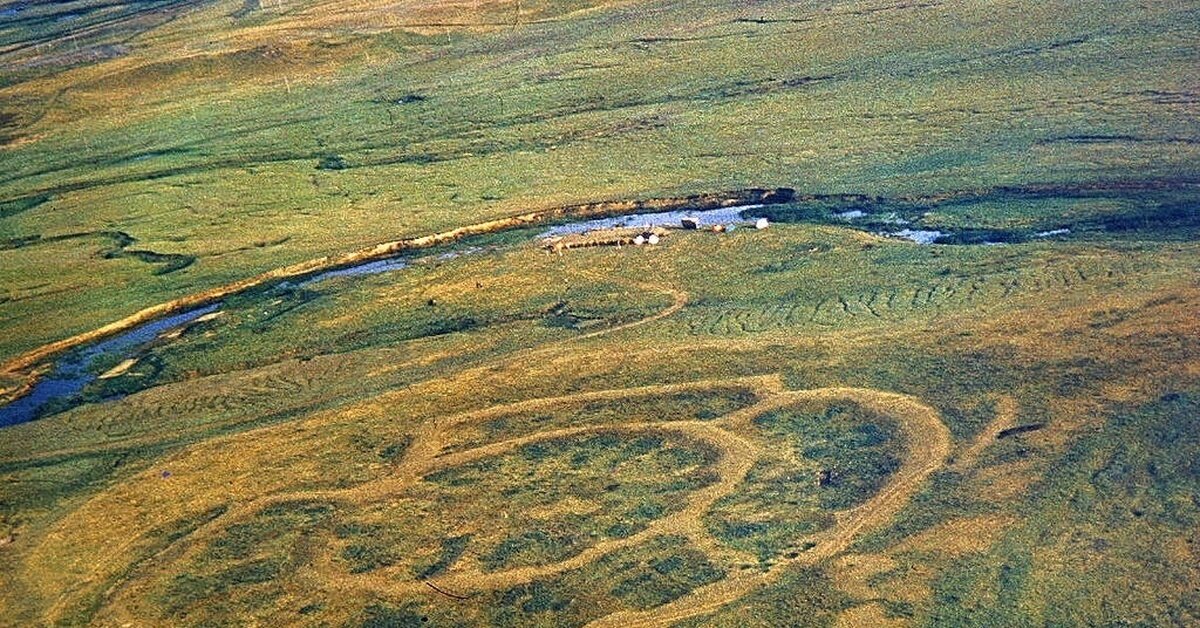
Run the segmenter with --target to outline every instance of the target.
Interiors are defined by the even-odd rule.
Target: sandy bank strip
[[[186,296],[140,310],[129,316],[90,331],[44,345],[9,360],[0,367],[0,374],[18,374],[66,350],[103,339],[167,315],[211,304],[223,298],[277,281],[295,278],[393,256],[404,251],[432,247],[469,237],[529,226],[565,218],[579,219],[609,217],[635,213],[668,211],[713,209],[748,204],[774,204],[788,202],[794,198],[794,191],[789,188],[760,189],[753,188],[719,193],[641,200],[613,201],[563,206],[474,224],[423,236],[392,241],[347,253],[321,257],[276,269],[226,285]]]

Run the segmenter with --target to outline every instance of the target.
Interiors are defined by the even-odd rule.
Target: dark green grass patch
[[[722,579],[726,573],[680,536],[659,536],[634,547],[617,550],[583,566],[555,576],[500,590],[475,592],[456,597],[431,592],[417,599],[381,600],[370,601],[357,613],[354,625],[387,626],[429,625],[434,626],[479,625],[510,627],[537,626],[582,626],[609,613],[650,608],[673,601],[700,587]]]
[[[7,201],[0,202],[0,219],[8,218],[35,208],[47,202],[52,198],[48,195],[37,195],[29,197]]]
[[[270,552],[288,543],[293,535],[301,531],[310,531],[327,524],[334,511],[332,504],[299,501],[270,505],[248,521],[230,524],[211,543],[204,553],[204,557],[218,562],[228,560],[239,560]]]
[[[583,403],[565,403],[554,409],[528,413],[515,413],[491,419],[481,424],[480,435],[468,438],[471,434],[464,432],[465,440],[452,446],[452,450],[465,450],[488,443],[519,437],[547,429],[594,425],[701,420],[712,420],[757,402],[757,396],[749,389],[733,386],[723,386],[701,391],[685,391],[651,396],[635,395],[621,399],[588,401]]]
[[[196,258],[190,255],[170,254],[144,250],[127,250],[122,253],[123,256],[132,258],[156,266],[151,274],[160,275],[171,273],[186,268],[195,262]]]
[[[154,599],[161,617],[177,620],[187,617],[189,621],[228,623],[245,611],[271,605],[283,594],[283,584],[313,559],[312,538],[319,530],[328,530],[334,510],[332,505],[324,502],[294,501],[274,504],[265,508],[249,520],[228,525],[195,559],[179,566],[172,578],[158,586]]]
[[[416,578],[424,580],[444,572],[452,566],[465,552],[470,542],[471,535],[461,535],[442,540],[440,554],[436,561],[426,566],[416,568]]]
[[[357,625],[361,628],[415,628],[428,625],[429,617],[421,613],[418,604],[410,603],[402,606],[393,606],[385,604],[372,604],[365,608]]]
[[[711,446],[666,432],[625,435],[617,431],[527,444],[508,454],[432,473],[426,479],[437,488],[427,496],[461,517],[473,513],[497,524],[482,530],[471,538],[486,571],[559,562],[602,540],[626,537],[646,528],[652,522],[684,507],[687,493],[717,481],[710,468],[719,455]],[[570,504],[586,504],[586,511],[575,512]]]
[[[557,625],[579,625],[598,616],[597,611],[621,609],[646,609],[668,603],[699,587],[724,578],[725,572],[713,564],[700,552],[690,547],[682,537],[667,536],[656,538],[638,547],[618,551],[603,557],[591,564],[554,579],[538,581],[501,592],[499,601],[501,605],[489,614],[496,625],[527,625],[531,622],[551,622]]]
[[[1171,392],[1150,403],[1113,408],[1103,427],[1083,435],[1053,465],[1017,506],[1022,523],[984,555],[965,558],[950,564],[935,583],[935,603],[930,620],[941,625],[972,625],[984,620],[1009,624],[1190,625],[1200,620],[1195,584],[1200,575],[1195,561],[1180,560],[1179,553],[1196,544],[1200,524],[1200,396],[1193,391]]]
[[[582,551],[583,536],[572,531],[556,534],[538,529],[520,532],[501,541],[482,561],[485,570],[494,571],[513,567],[555,563]]]
[[[611,588],[610,593],[635,609],[647,609],[669,603],[698,587],[721,579],[724,575],[723,571],[709,562],[703,553],[689,549],[649,560],[635,568],[623,572],[622,579]]]
[[[755,464],[736,493],[719,500],[706,516],[706,524],[712,533],[730,546],[754,553],[765,566],[780,556],[794,556],[812,546],[803,539],[835,523],[831,512],[854,507],[872,497],[899,467],[903,444],[898,426],[891,420],[851,403],[837,403],[820,410],[788,409],[765,414],[755,419],[755,424],[770,441],[786,445]]]
[[[405,436],[400,439],[382,446],[379,450],[379,457],[390,463],[396,463],[400,461],[411,446],[413,440],[411,436]]]
[[[12,517],[23,511],[36,511],[53,508],[60,503],[68,503],[100,489],[116,479],[129,476],[146,467],[160,451],[152,449],[140,451],[115,451],[99,453],[82,452],[41,459],[0,464],[5,489],[3,498],[0,502],[0,511]]]
[[[341,557],[349,563],[349,571],[353,574],[369,572],[377,569],[395,564],[399,559],[389,546],[382,544],[361,544],[357,543],[346,546],[341,553]]]

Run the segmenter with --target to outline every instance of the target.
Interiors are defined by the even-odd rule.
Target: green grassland
[[[694,549],[681,576],[630,590],[657,602],[628,602],[616,594],[590,606],[578,596],[599,594],[596,562],[470,595],[470,602],[386,584],[452,577],[466,565],[501,574],[522,565],[551,566],[598,542],[624,539],[683,506],[685,494],[631,484],[597,494],[628,447],[683,464],[666,444],[633,433],[603,444],[590,437],[530,444],[429,475],[427,492],[458,484],[459,496],[394,497],[332,504],[311,524],[271,514],[285,496],[369,486],[402,471],[424,424],[464,412],[490,412],[459,427],[436,428],[439,456],[465,455],[555,431],[627,426],[719,423],[765,398],[734,378],[780,373],[789,389],[850,386],[905,392],[933,405],[963,451],[984,435],[985,447],[971,466],[938,470],[894,520],[856,539],[850,555],[887,556],[898,565],[877,579],[883,591],[914,579],[931,590],[927,596],[846,593],[834,567],[820,563],[784,575],[704,621],[737,623],[738,612],[768,617],[764,604],[812,604],[814,622],[883,598],[891,612],[928,622],[949,618],[946,597],[984,586],[958,583],[1002,573],[990,553],[1038,548],[1008,517],[1081,531],[1039,487],[1074,481],[1081,432],[1112,448],[1136,436],[1110,437],[1095,417],[1120,417],[1166,394],[1179,412],[1195,377],[1193,244],[1142,239],[979,246],[920,246],[821,225],[781,225],[763,232],[673,235],[656,249],[593,249],[550,257],[529,244],[379,276],[337,279],[345,285],[305,307],[289,309],[256,334],[263,346],[279,346],[323,320],[345,329],[379,329],[369,310],[397,289],[410,296],[407,307],[379,307],[398,330],[429,319],[426,292],[447,308],[455,289],[499,266],[539,280],[507,293],[514,313],[529,303],[600,300],[628,281],[626,309],[586,329],[571,329],[534,317],[427,336],[371,334],[328,352],[270,362],[247,343],[244,362],[235,358],[240,317],[279,298],[273,290],[245,297],[245,305],[154,349],[163,382],[119,399],[86,404],[5,432],[5,520],[15,539],[5,556],[18,578],[5,585],[16,617],[31,617],[94,567],[77,561],[86,546],[116,561],[73,592],[57,621],[110,623],[121,613],[185,623],[274,620],[368,624],[396,614],[484,623],[573,623],[672,601],[725,573],[756,572],[809,551],[838,509],[851,508],[890,479],[910,437],[885,417],[851,403],[813,404],[758,415],[745,435],[769,447],[741,487],[706,510],[704,524],[734,555]],[[858,308],[819,324],[804,317],[758,314],[763,322],[700,329],[692,322],[715,311],[772,311],[771,293],[787,285],[809,304],[836,290],[863,294],[886,284],[936,285],[946,268],[982,278],[996,272],[1043,277],[1049,261],[1066,265],[1117,264],[1121,273],[1012,292],[982,291],[971,298],[947,298],[878,318]],[[1157,493],[1137,499],[1176,513],[1155,532],[1176,547],[1169,578],[1185,587],[1195,579],[1187,564],[1189,500]],[[886,260],[888,273],[847,272],[811,259],[750,286],[735,275],[788,256],[782,250],[844,262],[874,255]],[[1028,578],[1050,578],[1061,595],[1136,595],[1102,574],[1074,579],[1030,566]],[[1000,522],[984,536],[998,544],[943,555],[929,538],[955,543],[954,521],[981,517]],[[634,284],[649,277],[688,293],[688,304],[672,316],[624,330],[618,325],[668,306],[668,295]],[[1116,540],[1089,548],[1100,559],[1133,566],[1139,559],[1121,551],[1141,533],[1090,521]],[[1011,395],[1020,405],[1014,424],[1040,427],[998,439],[986,434],[999,406],[996,395]],[[1157,590],[1122,608],[1187,617],[1186,595],[1165,601]],[[259,514],[217,514],[210,546],[188,533],[193,522],[265,497]],[[502,405],[608,389],[622,390],[620,397],[560,401],[504,411]],[[649,539],[602,555],[606,570],[625,552],[647,552],[651,562],[670,558]],[[635,387],[715,379],[714,387],[652,394]],[[816,489],[815,471],[828,465],[839,469],[844,483]],[[1026,586],[1020,604],[1044,604],[1042,586]],[[135,545],[112,553],[128,526],[139,531]],[[673,476],[648,465],[636,470],[653,483]],[[397,574],[381,584],[349,584],[380,571]],[[420,503],[439,503],[451,519],[423,514]],[[212,373],[189,375],[180,365],[209,363]],[[1196,481],[1191,471],[1171,475],[1174,487]],[[245,535],[245,551],[218,550]],[[363,591],[329,602],[332,590]]]
[[[1101,2],[1021,3],[1001,9],[969,2],[927,7],[868,2],[734,5],[632,3],[510,28],[464,30],[310,28],[306,37],[268,27],[294,18],[267,10],[253,28],[233,17],[241,2],[215,3],[154,30],[126,32],[128,55],[83,67],[48,63],[4,90],[15,139],[0,154],[0,200],[7,203],[0,230],[7,239],[119,230],[137,239],[136,249],[196,258],[187,268],[154,275],[164,267],[134,259],[93,260],[95,241],[59,241],[0,252],[8,302],[0,352],[8,355],[119,317],[144,306],[298,260],[540,207],[583,201],[705,191],[759,185],[790,185],[807,192],[882,195],[935,195],[1003,186],[1195,181],[1194,10],[1185,6],[1139,7]],[[342,157],[345,169],[317,169],[330,154]],[[41,270],[54,263],[54,288],[42,287]],[[288,10],[303,16],[318,11],[302,4]],[[46,45],[67,50],[78,41]]]
[[[789,552],[794,555],[805,548],[804,539],[814,532],[829,527],[833,521],[828,512],[850,508],[864,502],[884,485],[884,481],[901,465],[896,450],[902,446],[897,429],[886,417],[868,416],[848,420],[848,415],[869,412],[857,407],[839,404],[804,412],[787,411],[768,413],[755,419],[756,428],[767,432],[765,438],[779,446],[774,455],[759,461],[736,491],[718,502],[709,514],[708,524],[715,537],[736,548],[753,552],[762,563]],[[818,481],[821,471],[830,474],[824,481]]]
[[[407,268],[374,275],[269,283],[224,299],[220,314],[138,351],[136,364],[28,423],[0,430],[0,625],[707,625],[1188,625],[1200,622],[1200,476],[1196,421],[1200,391],[1200,144],[1197,9],[1185,3],[844,1],[719,3],[690,0],[340,3],[317,2],[0,3],[0,360],[105,324],[142,308],[306,259],[566,204],[786,185],[796,198],[753,210],[773,220],[769,230],[673,231],[657,246],[544,251],[533,226],[412,253]],[[933,246],[877,235],[903,228],[944,231]]]

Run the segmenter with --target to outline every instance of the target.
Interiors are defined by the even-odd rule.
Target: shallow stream
[[[27,422],[66,408],[75,403],[85,387],[100,376],[105,366],[138,356],[153,343],[169,341],[172,334],[188,327],[202,317],[220,311],[221,303],[215,303],[145,323],[114,337],[68,351],[57,358],[46,373],[28,391],[0,408],[0,428]],[[678,211],[638,214],[617,217],[575,221],[550,227],[541,234],[542,238],[623,226],[679,226],[685,217],[695,218],[702,227],[720,224],[731,226],[753,223],[753,219],[746,219],[741,214],[760,205],[746,205],[696,212]],[[351,266],[328,270],[292,281],[296,285],[307,287],[333,278],[369,275],[402,270],[411,266],[414,260],[410,255],[369,261]],[[482,248],[463,241],[436,255],[436,259],[448,259],[480,252]]]

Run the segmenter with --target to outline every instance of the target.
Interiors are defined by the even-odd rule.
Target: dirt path
[[[597,626],[662,625],[715,610],[776,577],[787,564],[813,564],[845,550],[862,532],[888,522],[932,472],[943,465],[950,452],[949,433],[934,410],[907,396],[860,388],[829,388],[801,391],[785,391],[779,376],[759,376],[597,391],[523,401],[430,420],[419,427],[402,461],[385,477],[346,489],[287,492],[262,496],[244,502],[155,554],[160,569],[192,557],[232,524],[248,519],[272,505],[296,501],[322,501],[346,504],[368,504],[400,494],[430,472],[502,454],[531,443],[604,431],[633,433],[650,431],[679,433],[715,446],[721,454],[714,466],[718,482],[691,493],[684,509],[651,523],[645,530],[629,537],[601,542],[559,563],[485,573],[473,569],[449,572],[431,581],[434,585],[449,591],[468,592],[508,588],[582,567],[601,557],[663,534],[682,534],[707,553],[748,562],[749,557],[719,544],[706,530],[702,518],[718,499],[733,492],[760,456],[760,445],[742,435],[751,431],[751,420],[762,413],[799,402],[850,399],[900,422],[908,444],[903,465],[886,487],[863,506],[839,514],[835,528],[815,538],[817,545],[799,557],[776,564],[769,572],[739,572],[721,581],[696,590],[670,604],[643,612],[621,612],[599,620]],[[735,387],[744,386],[760,397],[756,403],[711,421],[640,422],[563,427],[482,445],[463,451],[444,453],[457,427],[516,412],[534,412],[578,402],[632,398]],[[338,589],[366,590],[383,594],[428,593],[424,581],[397,581],[407,575],[398,569],[385,569],[365,575],[328,574]],[[88,581],[98,582],[124,563],[129,542],[100,556]],[[45,617],[53,623],[76,597],[65,594]],[[107,612],[125,621],[135,621],[123,604],[108,605]],[[131,580],[125,580],[106,591],[107,601],[117,601]],[[253,437],[253,431],[226,438]],[[684,297],[676,297],[676,308],[686,302]]]
[[[419,431],[426,438],[417,438],[396,471],[397,475],[404,474],[406,465],[432,457],[442,446],[442,434],[458,423],[473,420],[479,420],[509,412],[538,409],[568,402],[623,398],[629,396],[663,394],[695,390],[707,390],[718,386],[745,384],[758,394],[778,390],[783,384],[776,376],[740,378],[715,382],[694,382],[581,393],[559,397],[530,400],[432,420],[421,426]],[[667,287],[673,297],[671,305],[642,319],[553,343],[549,346],[532,347],[467,370],[480,370],[558,349],[560,345],[612,333],[642,325],[670,316],[687,305],[687,293]],[[298,499],[339,499],[339,495],[329,492],[311,492],[306,494],[270,495],[241,504],[202,526],[178,542],[154,554],[158,556],[174,551],[182,541],[206,538],[229,521],[249,517],[267,504]],[[120,567],[124,550],[141,538],[135,534],[118,547],[94,558],[88,575],[80,585],[101,580],[105,574]],[[47,617],[58,618],[72,600],[64,591],[47,611]],[[236,439],[257,433],[265,433],[275,426],[267,426],[259,429],[217,437],[216,441],[232,442]],[[131,441],[125,441],[105,448],[128,447]],[[43,456],[61,455],[61,450],[38,455]],[[423,452],[412,451],[423,447]]]
[[[698,589],[666,605],[643,611],[628,611],[611,614],[588,625],[594,627],[669,626],[681,620],[713,612],[776,578],[789,566],[815,564],[846,550],[861,533],[887,523],[906,503],[932,473],[943,466],[951,451],[951,436],[935,410],[907,396],[859,388],[827,388],[789,393],[780,396],[793,401],[819,399],[850,399],[893,417],[901,423],[909,445],[902,468],[883,490],[863,505],[841,514],[835,528],[820,536],[816,546],[796,558],[777,563],[766,573],[737,575]]]
[[[570,403],[631,398],[738,387],[745,387],[763,399],[781,388],[782,384],[776,375],[679,383],[585,392],[555,397],[528,400],[430,420],[419,427],[406,454],[387,476],[348,489],[303,491],[276,493],[247,500],[201,526],[164,549],[155,552],[155,556],[175,555],[177,560],[188,557],[230,525],[246,520],[269,506],[296,501],[324,501],[354,504],[368,503],[400,492],[431,471],[448,465],[447,460],[461,462],[489,455],[496,455],[531,442],[604,429],[671,431],[672,427],[683,422],[622,424],[559,429],[488,445],[448,456],[441,455],[448,438],[457,426],[486,420],[514,412],[535,412]],[[87,584],[101,582],[106,576],[128,563],[126,550],[136,544],[141,536],[131,532],[131,536],[122,544],[92,558],[88,576],[76,587],[86,590]],[[62,594],[45,615],[52,624],[74,600],[74,596]],[[269,426],[241,433],[220,437],[214,442],[233,442],[241,438],[251,438],[274,428]],[[117,586],[110,594],[115,595],[121,587]],[[721,447],[720,441],[714,441],[715,446]]]

